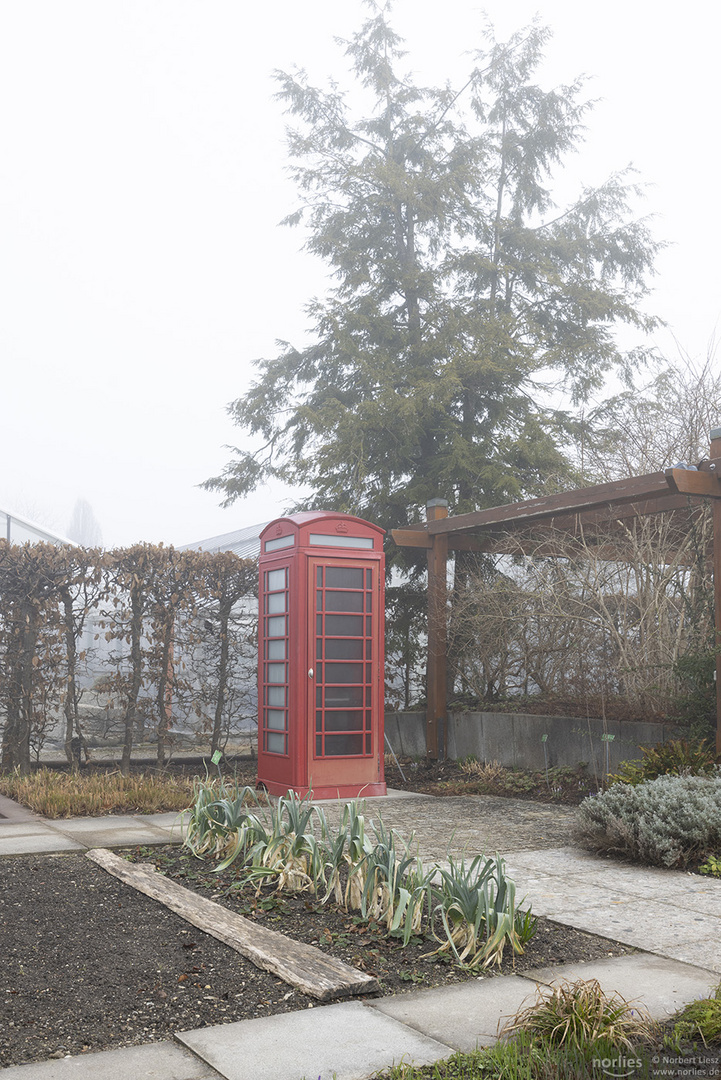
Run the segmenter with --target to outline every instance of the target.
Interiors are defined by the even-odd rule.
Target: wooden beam
[[[87,857],[115,877],[162,904],[203,932],[216,938],[247,958],[257,967],[270,972],[321,1002],[378,991],[377,979],[309,945],[294,941],[281,933],[262,927],[243,917],[157,873],[154,868],[133,864],[106,849],[87,850]]]
[[[391,535],[395,543],[399,546],[410,546],[431,549],[433,546],[433,541],[428,532],[412,528],[391,530]]]
[[[427,712],[426,719],[426,752],[428,758],[435,759],[445,756],[447,741],[447,721],[446,714],[447,692],[447,566],[448,542],[445,536],[432,538],[432,547],[427,551],[428,569],[428,645],[426,675]],[[448,514],[448,505],[440,500],[433,500],[427,507],[428,523],[441,520]]]
[[[433,548],[433,539],[427,532],[420,529],[409,528],[405,529],[392,530],[391,534],[395,543],[399,546],[409,546],[429,549]],[[448,538],[448,546],[450,550],[461,550],[482,551],[486,549],[486,543],[478,537],[466,534],[455,535],[451,534]]]
[[[465,530],[470,531],[498,526],[526,527],[537,521],[564,515],[575,515],[586,511],[650,499],[662,500],[671,493],[664,471],[635,478],[630,478],[610,483],[487,509],[443,519],[429,520],[426,529],[430,535],[444,535]]]
[[[716,472],[688,470],[671,468],[666,470],[666,477],[670,487],[674,490],[683,494],[715,498],[721,498],[721,482]]]

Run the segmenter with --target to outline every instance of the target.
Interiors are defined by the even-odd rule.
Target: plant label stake
[[[607,733],[604,733],[600,735],[601,741],[605,743],[606,771],[606,777],[608,777],[610,770],[610,743],[615,739],[615,735]]]
[[[544,754],[545,770],[547,786],[550,791],[550,785],[548,771],[548,766],[547,749],[546,745],[548,737],[547,733],[541,736],[541,741],[543,745]]]

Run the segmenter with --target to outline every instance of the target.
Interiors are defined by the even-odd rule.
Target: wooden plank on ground
[[[202,931],[225,943],[251,961],[255,966],[273,973],[286,982],[320,1001],[326,1001],[378,991],[377,980],[312,946],[292,940],[281,933],[262,927],[243,917],[157,873],[154,869],[133,864],[106,849],[100,848],[86,851],[87,857],[112,875],[165,906]]]

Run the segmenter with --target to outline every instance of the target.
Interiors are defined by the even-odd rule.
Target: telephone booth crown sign
[[[334,512],[307,512],[272,521],[261,533],[259,600],[259,666],[258,780],[274,795],[290,790],[320,798],[386,794],[383,772],[384,640],[384,576],[383,529],[359,518]]]

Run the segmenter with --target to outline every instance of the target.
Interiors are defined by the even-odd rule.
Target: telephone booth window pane
[[[366,660],[372,660],[372,643],[370,639],[366,640],[366,645],[365,656]]]
[[[285,612],[286,608],[286,594],[284,591],[279,593],[272,593],[267,596],[267,612],[271,614],[281,612]]]
[[[326,588],[363,589],[363,570],[358,568],[338,567],[326,567]]]
[[[363,643],[362,639],[338,639],[328,638],[326,641],[326,659],[331,660],[363,660]],[[367,647],[371,644],[367,641],[366,645]]]
[[[317,571],[317,586],[322,588],[323,582],[323,568],[318,566]]]
[[[327,734],[325,738],[325,756],[356,756],[363,754],[363,736],[359,734],[358,735],[344,734]]]
[[[265,551],[268,552],[294,546],[295,538],[293,534],[287,535],[265,541]]]
[[[286,688],[283,686],[268,686],[266,692],[266,703],[271,706],[283,707],[287,704],[286,697]]]
[[[317,590],[316,601],[316,610],[322,612],[323,610],[323,594],[322,590]]]
[[[316,615],[316,631],[319,636],[322,635],[323,629],[323,615]]]
[[[370,638],[372,635],[372,616],[366,616],[366,636]]]
[[[359,686],[325,686],[324,703],[326,708],[363,707],[363,688]]]
[[[322,735],[318,735],[316,738],[316,757],[320,758],[323,756],[322,749]]]
[[[367,590],[372,588],[372,569],[366,569],[366,579],[365,586]]]
[[[371,755],[371,736],[366,734],[365,739],[365,747],[366,747],[365,751],[366,755]]]
[[[343,731],[353,731],[355,732],[363,730],[363,712],[360,710],[336,710],[327,712],[325,718],[326,731],[342,732]]]
[[[322,732],[323,720],[323,714],[321,710],[316,710],[316,732]]]
[[[328,663],[326,666],[326,683],[363,683],[363,664],[341,663]]]
[[[267,592],[273,592],[286,589],[286,579],[287,571],[284,567],[283,569],[272,570],[267,573]]]
[[[278,731],[285,731],[286,727],[286,715],[284,710],[278,710],[268,709],[266,714],[267,724],[267,728]]]
[[[363,637],[363,616],[359,615],[326,615],[326,638],[333,637]]]
[[[267,665],[266,682],[271,683],[286,683],[286,665],[284,664],[272,663]]]
[[[285,754],[285,734],[268,732],[266,735],[266,747],[268,752],[281,754]]]
[[[268,637],[285,637],[286,631],[286,620],[285,615],[281,617],[273,617],[267,619],[267,633]]]
[[[339,591],[332,591],[328,590],[326,593],[326,610],[336,612],[363,612],[363,595],[361,592]]]
[[[372,609],[372,593],[367,591],[366,596],[366,611],[371,613]]]
[[[322,652],[323,638],[319,637],[316,644],[316,659],[322,659]]]
[[[286,653],[286,639],[275,639],[267,642],[267,660],[284,660],[287,658]]]

